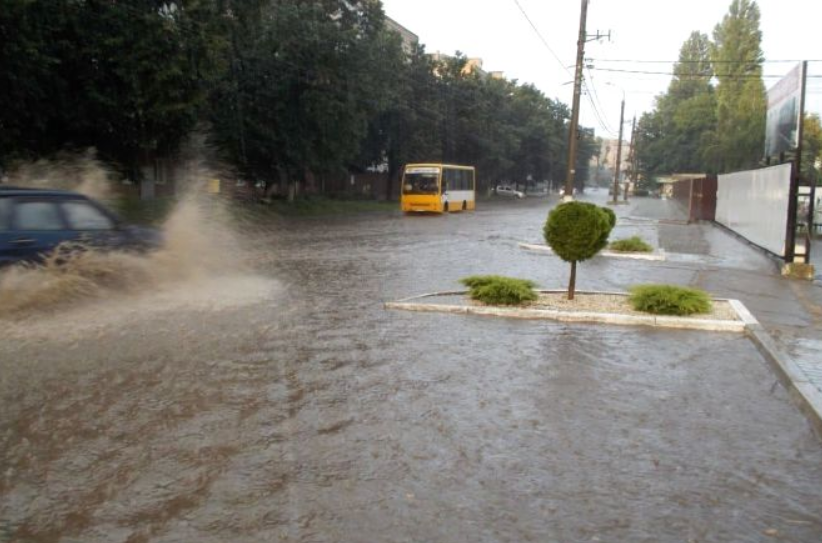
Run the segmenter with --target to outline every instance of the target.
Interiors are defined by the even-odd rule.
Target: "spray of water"
[[[58,309],[92,303],[139,305],[135,297],[174,292],[164,300],[190,301],[205,296],[223,296],[234,287],[246,289],[234,298],[253,299],[255,295],[249,296],[249,287],[260,296],[264,296],[265,282],[251,281],[240,237],[234,231],[223,199],[207,193],[204,188],[215,175],[201,158],[203,150],[195,145],[183,159],[186,173],[177,182],[178,203],[163,226],[164,244],[162,249],[145,255],[87,250],[78,251],[69,246],[63,247],[38,265],[19,265],[0,273],[0,319],[23,319],[34,314],[40,316]],[[10,173],[10,182],[18,186],[55,187],[76,190],[98,199],[111,196],[112,173],[89,153],[79,157],[62,157],[55,162],[43,161],[22,166]],[[218,284],[220,292],[212,292]]]

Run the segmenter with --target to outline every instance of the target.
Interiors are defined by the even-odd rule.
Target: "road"
[[[0,542],[390,542],[603,541],[661,542],[822,541],[822,446],[748,338],[730,334],[581,325],[386,311],[384,301],[458,286],[460,276],[495,273],[533,279],[546,288],[565,287],[569,267],[554,257],[522,251],[516,242],[538,242],[551,199],[483,203],[476,212],[440,217],[405,217],[397,213],[260,221],[242,231],[243,272],[209,274],[68,307],[47,305],[0,321]],[[643,206],[622,210],[617,236],[641,233],[654,244],[679,243],[682,259],[660,264],[595,259],[580,266],[577,289],[621,290],[646,280],[723,286],[703,265],[773,280],[768,260],[722,233],[705,234],[705,246],[687,252],[689,241],[631,214]]]

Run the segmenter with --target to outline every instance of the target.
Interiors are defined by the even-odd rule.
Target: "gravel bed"
[[[538,301],[532,302],[527,306],[537,309],[548,309],[568,311],[581,311],[648,316],[651,314],[634,310],[628,301],[628,295],[608,294],[588,294],[576,293],[574,300],[567,300],[567,292],[559,293],[540,293]],[[713,301],[713,310],[709,313],[689,316],[689,318],[705,320],[732,320],[736,321],[740,320],[728,301]]]

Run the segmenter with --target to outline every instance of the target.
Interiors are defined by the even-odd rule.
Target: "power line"
[[[781,63],[816,62],[822,62],[822,59],[810,60],[794,59],[796,60],[787,59],[752,61],[720,60],[711,61],[701,60],[654,60],[632,59],[606,59],[588,58],[589,61],[623,63],[636,63],[640,64],[645,63],[653,64],[692,63],[721,64],[742,64]]]
[[[594,115],[600,127],[605,132],[612,136],[615,134],[613,130],[609,128],[603,120],[600,113],[597,108],[591,96],[590,92],[585,92],[586,95],[593,109]],[[588,88],[586,84],[586,91]]]
[[[592,104],[594,110],[595,116],[597,116],[600,122],[601,127],[607,132],[613,135],[614,131],[610,128],[610,124],[604,111],[593,81],[593,77],[589,70],[589,77],[583,81],[588,92],[589,98],[593,97]],[[601,116],[598,110],[602,110]],[[596,107],[598,103],[599,107]]]
[[[516,5],[529,24],[541,41],[546,48],[560,65],[571,77],[574,77],[559,57],[550,46],[547,41],[542,35],[540,31],[532,21],[518,0],[513,0]]]
[[[708,76],[700,74],[678,74],[671,72],[665,72],[638,70],[630,70],[593,67],[590,69],[607,72],[652,75],[673,76],[681,78],[690,78],[711,79]],[[785,75],[745,74],[735,74],[728,73],[724,74],[712,74],[710,77],[738,79],[752,79],[767,78],[782,79]],[[822,78],[822,75],[807,75],[808,78]]]

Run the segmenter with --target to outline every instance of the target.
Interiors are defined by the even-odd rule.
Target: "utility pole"
[[[618,143],[616,159],[616,166],[614,175],[613,198],[612,204],[617,204],[619,193],[619,184],[621,161],[621,153],[623,132],[625,100],[623,96],[621,104],[621,108]]]
[[[578,127],[580,103],[581,87],[583,75],[584,51],[584,47],[587,39],[586,26],[588,0],[581,0],[581,9],[576,66],[574,81],[574,90],[571,121],[569,128],[568,157],[566,175],[564,201],[569,201],[573,200],[573,194],[576,162]]]
[[[623,197],[624,202],[628,203],[628,194],[631,182],[634,181],[635,175],[635,147],[634,149],[635,142],[636,119],[634,115],[632,122],[632,127],[630,143],[629,158],[629,162],[631,163],[631,167],[629,179],[625,182],[624,199]]]

